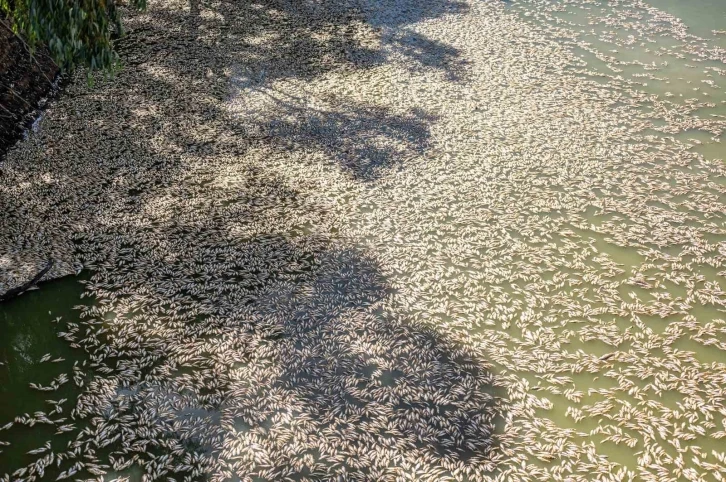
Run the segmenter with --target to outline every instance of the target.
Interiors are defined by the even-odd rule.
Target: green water
[[[627,11],[628,2],[511,2],[510,8],[521,15],[522,20],[538,25],[564,26],[579,34],[577,41],[566,40],[574,56],[581,61],[576,72],[599,86],[625,86],[645,96],[655,96],[659,102],[671,103],[685,118],[696,121],[726,117],[726,81],[723,62],[698,58],[696,55],[675,56],[686,43],[667,35],[652,38],[652,43],[640,38],[637,29],[620,29],[592,20],[598,17],[617,17],[621,11]],[[645,449],[642,434],[636,424],[612,424],[612,420],[623,409],[639,420],[651,419],[656,422],[675,413],[687,411],[685,407],[699,397],[690,400],[671,384],[670,389],[656,389],[652,383],[655,375],[645,374],[644,369],[606,359],[597,369],[576,372],[577,363],[559,374],[565,381],[559,383],[548,381],[548,373],[510,373],[505,362],[498,373],[528,382],[531,394],[552,403],[547,408],[537,408],[535,417],[554,423],[551,429],[571,429],[577,431],[583,443],[593,443],[597,453],[611,461],[636,472]],[[714,343],[723,339],[701,340],[681,315],[660,316],[649,314],[648,307],[658,307],[659,300],[666,296],[683,301],[692,290],[673,282],[664,283],[658,289],[622,283],[613,297],[633,304],[624,308],[620,316],[581,315],[605,306],[586,301],[595,292],[607,292],[607,286],[587,286],[580,276],[558,266],[553,270],[566,286],[550,288],[550,295],[582,300],[583,311],[577,315],[588,317],[589,323],[569,324],[567,329],[518,330],[515,323],[503,327],[504,337],[514,347],[526,340],[546,338],[562,343],[568,353],[581,352],[603,358],[613,353],[635,352],[658,363],[669,359],[676,367],[682,360],[689,360],[705,372],[711,369],[722,371],[726,365],[724,351]],[[688,33],[702,38],[710,47],[726,47],[726,36],[712,32],[726,29],[726,2],[720,0],[648,0],[648,4],[680,19],[688,28]],[[567,228],[578,238],[615,263],[623,273],[611,276],[613,280],[623,280],[640,272],[649,273],[644,267],[655,259],[645,255],[645,246],[627,246],[606,238],[607,226],[592,212],[587,212],[583,223]],[[643,120],[653,125],[644,135],[652,135],[651,141],[701,154],[707,160],[726,160],[726,138],[725,135],[687,127],[662,129],[670,123],[642,107]],[[688,311],[698,325],[726,323],[726,309],[708,303],[694,303]],[[702,282],[726,288],[726,270],[694,263],[688,268],[703,275]],[[681,204],[688,199],[688,192],[668,200],[669,192],[656,207],[665,210],[672,209],[705,221],[707,218]],[[704,453],[723,452],[722,440],[697,434],[689,444]],[[716,223],[720,227],[706,237],[715,247],[726,242],[726,233],[720,220]],[[687,261],[686,246],[655,247],[656,252],[680,256]],[[604,411],[604,417],[587,416],[587,408],[599,403],[613,406]],[[680,455],[668,439],[662,443],[666,454],[674,460]],[[657,375],[677,380],[683,375],[667,370]],[[651,342],[671,341],[668,348],[656,348]],[[597,264],[590,259],[584,262],[597,271]],[[546,7],[540,12],[533,10],[535,3]],[[638,40],[634,42],[626,41],[629,34]],[[722,419],[717,417],[716,426],[721,428]],[[606,399],[598,389],[610,393]],[[581,397],[572,398],[572,393],[579,393]],[[690,167],[684,167],[684,172],[692,172]]]
[[[55,422],[65,418],[59,425],[75,423],[70,417],[70,413],[81,390],[73,381],[73,363],[82,364],[86,358],[82,349],[71,347],[69,342],[59,337],[58,333],[68,330],[67,322],[78,322],[78,312],[72,308],[80,304],[84,286],[79,282],[87,276],[71,276],[41,284],[38,289],[27,292],[16,298],[0,304],[0,400],[0,426],[13,421],[16,417],[24,415],[38,419],[36,412],[43,412],[47,418]],[[10,429],[0,431],[0,441],[10,442],[9,446],[1,447],[0,460],[0,471],[17,468],[34,461],[38,456],[27,455],[28,451],[40,448],[49,440],[53,451],[62,451],[71,435],[56,435],[57,426],[38,422],[31,427],[16,422]],[[63,374],[68,375],[69,381],[52,391],[40,391],[30,387],[31,383],[46,387]],[[67,400],[60,405],[62,412],[51,414],[56,406],[51,402],[59,402],[63,399]],[[49,353],[50,360],[43,362],[39,361]]]
[[[718,42],[717,45],[726,46],[726,35],[714,35],[712,30],[726,30],[726,3],[721,0],[691,0],[687,1],[679,0],[647,0],[649,4],[670,14],[682,20],[688,27],[692,33],[706,39]]]

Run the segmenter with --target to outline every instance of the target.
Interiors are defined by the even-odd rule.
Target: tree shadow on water
[[[500,409],[495,397],[492,376],[477,357],[430,328],[417,324],[394,312],[385,302],[391,291],[373,260],[352,249],[323,252],[320,266],[305,286],[302,296],[296,295],[289,301],[275,293],[259,301],[258,310],[275,321],[281,332],[282,372],[273,385],[290,392],[317,426],[311,437],[323,437],[320,446],[346,447],[356,457],[345,461],[349,473],[364,475],[361,479],[376,480],[395,475],[397,471],[387,468],[390,461],[402,456],[413,465],[419,461],[433,471],[480,465],[487,462],[495,445],[494,425]],[[382,457],[376,456],[376,446],[386,447],[389,453]]]
[[[256,143],[261,136],[278,146],[313,149],[341,167],[344,172],[359,181],[376,181],[390,167],[400,166],[405,158],[425,150],[430,134],[428,127],[436,118],[423,112],[392,111],[390,107],[370,104],[348,95],[336,100],[318,98],[322,93],[306,86],[330,74],[342,76],[336,81],[342,84],[366,81],[364,72],[389,62],[391,53],[402,56],[406,67],[417,73],[429,70],[443,73],[450,82],[465,79],[467,65],[456,48],[409,30],[407,26],[421,20],[466,11],[465,4],[449,0],[438,0],[421,6],[413,2],[396,2],[390,5],[359,5],[353,2],[270,0],[236,2],[222,1],[214,4],[192,1],[188,10],[158,7],[149,16],[157,26],[150,28],[147,22],[129,21],[129,35],[119,43],[123,61],[137,68],[133,90],[142,93],[162,123],[180,117],[179,106],[183,106],[185,126],[169,126],[166,143],[178,142],[182,151],[195,143],[185,139],[211,130],[208,142],[219,152],[240,150],[226,146],[221,137],[238,143],[241,137]],[[396,13],[395,18],[381,17],[388,9]],[[316,109],[311,102],[313,98],[324,105]],[[256,99],[262,92],[268,97],[265,102]],[[256,117],[249,114],[250,108],[257,113]],[[181,24],[190,26],[184,29],[176,28]]]
[[[319,100],[322,105],[314,107],[305,105],[302,99],[262,87],[251,88],[243,83],[236,88],[239,105],[235,106],[232,118],[236,120],[235,128],[277,150],[309,152],[321,154],[335,163],[346,174],[358,181],[372,181],[403,163],[404,159],[425,152],[430,135],[429,125],[436,119],[416,108],[404,114],[394,114],[384,108],[372,105],[352,105],[347,102],[340,102],[331,96]]]
[[[442,42],[437,41],[411,31],[403,31],[392,36],[390,41],[403,55],[406,60],[411,64],[413,69],[420,71],[433,70],[443,72],[449,81],[460,81],[466,78],[469,63],[461,57],[459,50]]]
[[[128,69],[94,91],[71,89],[78,97],[36,142],[37,158],[33,170],[14,162],[8,172],[31,186],[2,192],[3,199],[16,199],[18,214],[30,204],[40,227],[28,233],[26,217],[4,218],[2,227],[19,234],[52,233],[47,239],[73,234],[80,257],[99,265],[87,289],[98,296],[85,339],[79,341],[103,375],[89,381],[73,415],[91,414],[91,430],[83,432],[73,448],[111,444],[117,459],[133,453],[146,462],[145,470],[234,480],[255,476],[262,480],[392,480],[404,476],[420,480],[444,480],[456,470],[491,473],[496,447],[494,424],[504,416],[488,365],[471,351],[397,309],[395,293],[370,255],[309,232],[304,221],[317,221],[318,233],[327,229],[322,211],[287,179],[276,179],[268,163],[283,167],[291,148],[332,162],[356,181],[370,182],[426,147],[432,117],[420,109],[396,110],[357,100],[320,97],[316,106],[279,88],[283,82],[303,84],[333,73],[357,73],[386,63],[385,43],[395,40],[414,68],[450,69],[456,50],[398,30],[415,21],[461,11],[451,1],[383,3],[378,14],[330,1],[301,3],[285,0],[191,3],[189,11],[156,5],[130,22],[131,35],[119,44]],[[230,91],[241,78],[235,67],[246,71],[237,109],[230,107]],[[385,14],[395,4],[401,6],[397,19]],[[108,423],[98,412],[123,423]]]
[[[199,247],[183,254],[186,278],[170,281],[167,276],[137,274],[144,283],[144,300],[125,321],[110,327],[110,347],[138,346],[133,355],[126,348],[110,355],[106,362],[118,377],[98,377],[86,396],[115,408],[115,417],[129,417],[146,430],[128,431],[120,427],[122,444],[168,454],[173,465],[194,467],[214,480],[357,480],[383,481],[416,475],[416,480],[447,480],[453,473],[490,474],[496,469],[496,426],[503,418],[501,399],[485,360],[433,329],[396,312],[394,289],[385,281],[375,260],[355,249],[337,246],[330,240],[317,236],[289,239],[271,234],[240,243]],[[171,286],[182,286],[195,296],[168,298]],[[173,318],[157,309],[175,303]],[[107,279],[93,281],[102,287]],[[123,295],[115,301],[123,307]],[[168,272],[180,272],[171,265]],[[140,256],[159,256],[150,252]]]

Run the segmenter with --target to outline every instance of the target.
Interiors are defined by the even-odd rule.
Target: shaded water
[[[16,423],[9,429],[0,431],[0,440],[11,443],[1,448],[0,461],[12,461],[13,466],[19,467],[35,460],[37,456],[26,454],[32,450],[42,448],[47,441],[51,441],[52,449],[58,451],[64,448],[71,435],[57,435],[58,425],[77,424],[71,417],[71,411],[75,406],[76,399],[83,389],[75,384],[73,378],[73,365],[81,367],[87,359],[83,349],[71,347],[69,342],[59,337],[59,333],[69,331],[68,323],[80,322],[78,310],[73,308],[81,304],[84,285],[80,282],[89,276],[84,274],[78,277],[71,276],[43,283],[40,288],[27,292],[16,298],[0,304],[0,401],[0,419],[3,424],[14,421],[16,417],[34,418],[38,420],[30,429],[27,424]],[[58,389],[45,391],[31,388],[30,383],[43,387],[51,387],[54,380],[59,381],[64,374],[69,380],[59,385]],[[43,417],[52,420],[55,424],[43,423]],[[50,358],[41,362],[44,357]]]

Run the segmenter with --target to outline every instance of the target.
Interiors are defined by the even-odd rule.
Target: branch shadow
[[[412,65],[412,68],[419,72],[434,69],[442,72],[450,82],[459,82],[465,80],[468,74],[469,62],[462,58],[459,50],[451,46],[410,31],[403,31],[391,36],[390,43],[395,46]]]
[[[460,0],[436,0],[429,2],[421,2],[414,0],[369,0],[361,3],[368,22],[373,26],[391,29],[400,29],[422,20],[439,18],[449,15],[459,15],[467,13],[471,8],[468,3]]]
[[[326,103],[320,106],[306,106],[303,99],[272,90],[262,86],[251,86],[246,79],[241,79],[235,85],[233,96],[236,100],[231,116],[236,120],[235,127],[247,136],[260,141],[265,145],[279,151],[291,150],[321,153],[354,180],[362,182],[374,181],[397,167],[402,167],[405,159],[414,155],[425,153],[430,135],[429,125],[437,119],[416,108],[405,114],[394,114],[383,108],[373,105],[350,106],[333,98],[325,99]]]

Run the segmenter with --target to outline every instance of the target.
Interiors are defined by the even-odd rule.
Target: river
[[[79,477],[234,480],[717,480],[726,470],[726,186],[726,3],[717,1],[492,0],[362,1],[351,2],[257,2],[211,5],[151,2],[149,13],[129,14],[129,40],[121,45],[124,72],[91,88],[79,77],[45,115],[39,129],[7,157],[2,185],[5,287],[30,277],[49,251],[58,261],[53,280],[0,306],[0,427],[15,420],[0,436],[0,474]]]

